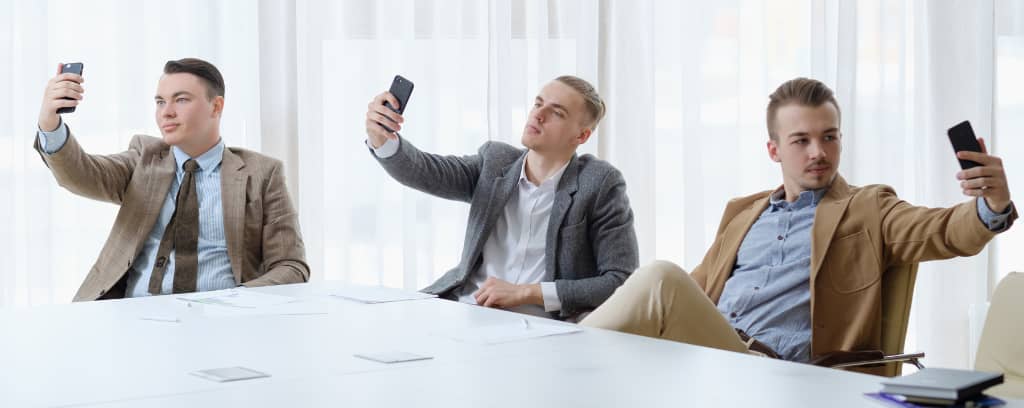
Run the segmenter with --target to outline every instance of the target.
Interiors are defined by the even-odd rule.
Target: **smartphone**
[[[967,151],[982,152],[981,147],[969,122],[970,121],[964,121],[948,129],[947,133],[954,150],[954,152]],[[980,166],[982,164],[969,160],[958,159],[961,167],[964,170]]]
[[[393,80],[389,91],[398,101],[400,105],[396,110],[389,102],[385,101],[385,106],[397,113],[403,114],[409,100],[414,87],[414,83],[400,75],[396,75]],[[390,132],[394,132],[391,128],[381,125]]]
[[[61,68],[61,73],[72,73],[82,75],[84,66],[80,61],[75,63],[64,63]],[[57,112],[59,114],[70,113],[75,111],[75,107],[63,107],[58,109]],[[63,98],[69,100],[72,98]]]

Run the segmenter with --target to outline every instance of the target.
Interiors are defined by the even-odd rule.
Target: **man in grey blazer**
[[[223,289],[241,285],[256,286],[308,281],[309,273],[296,214],[287,191],[281,161],[247,150],[225,146],[218,129],[224,106],[224,80],[215,66],[199,59],[189,58],[167,62],[154,99],[156,123],[160,126],[163,139],[142,135],[133,136],[127,151],[111,155],[87,155],[57,112],[60,108],[78,106],[84,92],[81,75],[60,73],[48,82],[40,112],[35,147],[61,186],[76,194],[121,206],[108,238],[98,258],[73,299],[79,301]]]
[[[587,141],[605,112],[605,104],[590,83],[574,76],[562,76],[546,84],[536,97],[522,135],[523,150],[500,142],[485,142],[474,156],[444,156],[422,152],[397,133],[402,127],[403,117],[383,104],[399,105],[395,97],[386,91],[369,103],[366,122],[367,144],[372,154],[392,177],[403,184],[426,193],[472,204],[460,263],[422,291],[450,299],[548,317],[572,320],[602,304],[638,265],[638,250],[624,178],[611,164],[589,155],[577,156],[577,147]]]

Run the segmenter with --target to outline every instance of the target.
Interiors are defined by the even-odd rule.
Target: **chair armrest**
[[[912,364],[920,369],[925,367],[918,360],[926,355],[922,352],[891,355],[885,355],[881,350],[861,350],[859,351],[836,351],[824,354],[813,359],[809,364],[833,368],[877,366],[889,363],[900,362]]]

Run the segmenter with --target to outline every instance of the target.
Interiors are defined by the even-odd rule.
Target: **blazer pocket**
[[[865,229],[855,233],[834,240],[830,245],[824,267],[825,267],[833,288],[837,293],[846,294],[856,292],[867,288],[878,282],[881,277],[878,259],[870,238]]]
[[[262,246],[263,236],[262,238],[263,222],[263,212],[262,201],[258,199],[254,199],[246,203],[244,223],[244,241],[247,248],[251,251],[255,251],[259,253],[258,248]]]
[[[581,233],[586,234],[586,228],[588,225],[587,219],[581,220],[581,222],[567,226],[561,228],[559,232],[563,238],[569,237],[577,235]]]

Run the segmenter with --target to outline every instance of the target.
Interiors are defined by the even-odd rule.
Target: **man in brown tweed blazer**
[[[304,282],[310,277],[297,217],[286,188],[281,161],[254,152],[225,146],[218,127],[224,107],[224,80],[216,67],[206,61],[190,58],[166,62],[155,96],[155,118],[164,138],[135,135],[126,151],[111,155],[86,154],[58,113],[59,108],[76,107],[82,100],[84,79],[78,74],[60,73],[47,83],[39,118],[36,149],[61,186],[78,195],[120,205],[120,209],[104,247],[73,300],[80,301],[224,289],[241,285],[256,286]]]

